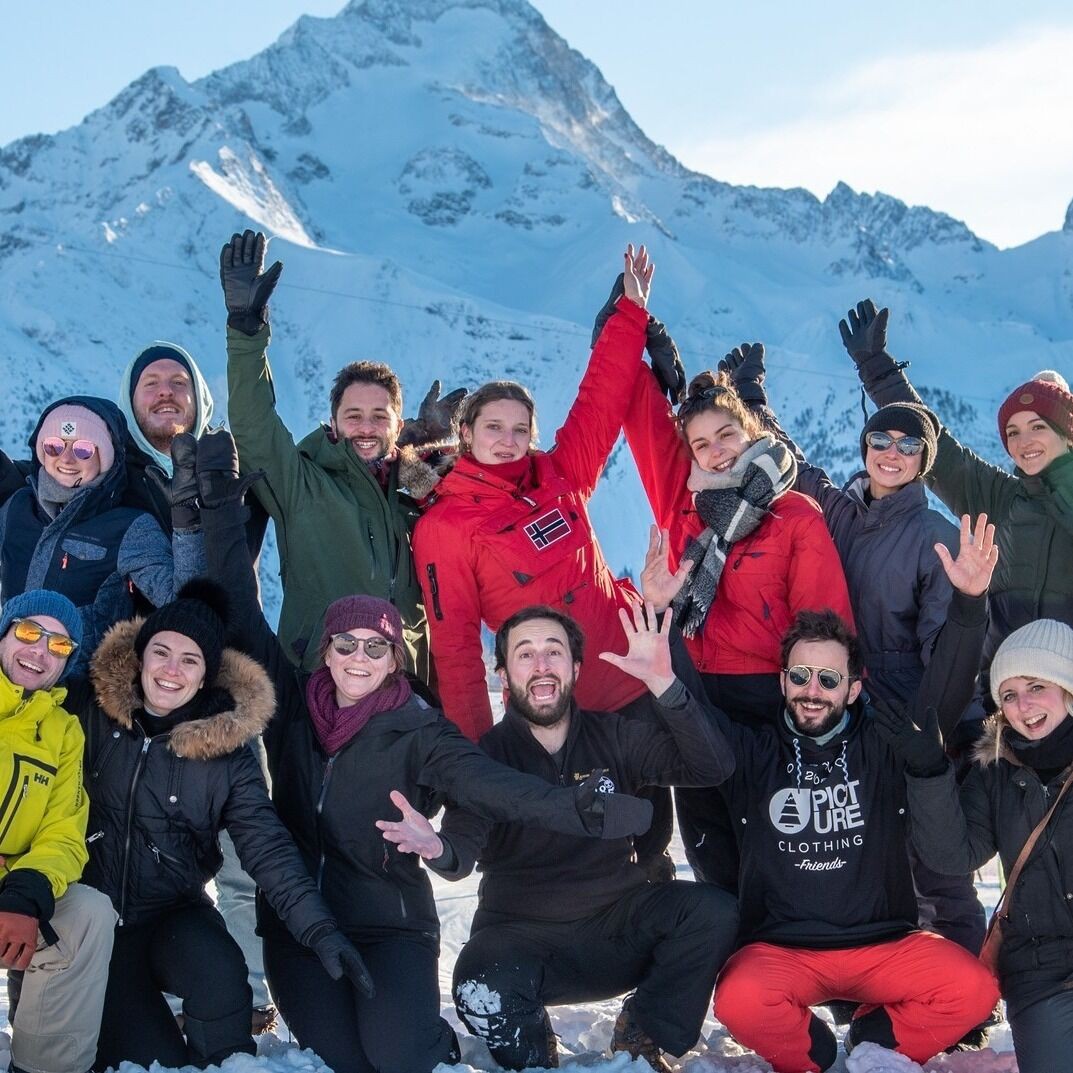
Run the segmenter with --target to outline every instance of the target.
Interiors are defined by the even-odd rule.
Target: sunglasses
[[[830,691],[837,689],[843,679],[851,681],[857,676],[849,675],[844,675],[840,672],[829,668],[812,667],[807,665],[795,665],[785,669],[788,680],[795,686],[802,687],[808,684],[814,671],[820,684],[823,689]]]
[[[381,637],[357,638],[347,633],[340,633],[331,636],[331,646],[335,652],[341,655],[350,655],[362,646],[367,657],[373,660],[379,660],[385,657],[393,647],[391,642]]]
[[[72,441],[67,441],[58,437],[46,437],[41,445],[45,454],[57,458],[63,455],[69,443],[75,458],[81,461],[86,461],[93,457],[98,448],[91,440],[79,439]]]
[[[65,634],[49,631],[30,619],[16,619],[14,626],[14,635],[19,642],[26,644],[34,644],[43,637],[47,638],[47,649],[51,655],[63,658],[69,657],[78,647],[78,643]]]
[[[878,451],[886,451],[893,443],[898,453],[904,456],[915,456],[923,451],[924,445],[923,440],[917,437],[908,435],[896,440],[887,433],[880,431],[868,432],[865,438],[866,445]]]

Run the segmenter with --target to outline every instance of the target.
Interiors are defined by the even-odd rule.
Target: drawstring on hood
[[[801,751],[801,738],[806,737],[817,745],[823,746],[844,732],[849,723],[850,714],[847,710],[837,725],[820,737],[805,736],[796,728],[789,713],[784,710],[784,719],[791,732],[791,739],[795,756],[795,777],[797,788],[803,788],[803,769],[805,765]],[[833,765],[843,772],[843,779],[846,783],[850,782],[848,767],[848,741],[843,737],[840,753]]]

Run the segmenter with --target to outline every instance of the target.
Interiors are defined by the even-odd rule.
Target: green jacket
[[[411,531],[420,513],[414,499],[399,490],[399,463],[394,463],[386,493],[347,441],[333,442],[326,427],[315,430],[297,445],[276,411],[276,400],[267,353],[270,332],[267,326],[253,336],[227,328],[229,419],[244,473],[263,470],[266,478],[252,489],[275,522],[283,588],[283,600],[278,636],[288,656],[306,670],[315,670],[324,614],[330,602],[345,595],[362,594],[388,599],[398,608],[404,622],[410,667],[424,682],[429,678],[427,623],[410,548]]]
[[[78,720],[61,706],[68,692],[64,687],[29,692],[28,697],[0,671],[0,856],[4,857],[3,878],[20,869],[33,869],[48,880],[54,899],[62,896],[70,884],[78,880],[88,859],[85,841],[89,805],[83,786],[84,735]]]

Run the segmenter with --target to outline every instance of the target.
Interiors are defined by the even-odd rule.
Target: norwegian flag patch
[[[525,526],[524,531],[538,550],[542,550],[568,535],[571,531],[570,526],[560,509],[556,508]]]

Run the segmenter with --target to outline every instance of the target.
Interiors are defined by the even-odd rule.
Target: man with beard
[[[732,949],[737,928],[737,907],[733,896],[712,886],[676,881],[651,883],[636,862],[631,840],[595,841],[537,831],[518,824],[497,824],[449,806],[438,836],[426,819],[410,809],[389,836],[404,851],[419,853],[434,870],[450,879],[464,878],[478,863],[484,875],[470,937],[456,961],[453,992],[458,1014],[470,1030],[484,1039],[499,1066],[510,1069],[557,1066],[557,1046],[546,1005],[608,999],[632,990],[616,1023],[612,1049],[645,1058],[656,1071],[670,1070],[661,1052],[682,1054],[696,1043],[717,972]],[[526,607],[509,618],[495,635],[496,666],[510,695],[503,720],[481,738],[481,747],[502,763],[560,785],[575,785],[602,769],[601,791],[634,793],[643,786],[712,786],[729,775],[729,757],[707,715],[678,678],[668,642],[669,618],[658,630],[643,606],[619,613],[630,644],[627,656],[599,655],[645,683],[653,702],[651,719],[579,710],[572,691],[583,657],[583,635],[575,621],[547,606]]]
[[[278,636],[289,658],[309,672],[319,665],[316,641],[321,635],[324,612],[335,599],[357,592],[386,599],[399,609],[404,625],[408,671],[428,683],[430,675],[426,618],[409,542],[419,513],[418,500],[426,497],[438,479],[426,456],[415,451],[415,429],[423,442],[446,435],[465,391],[455,391],[440,400],[438,380],[422,404],[418,419],[403,430],[401,385],[391,368],[379,362],[353,362],[338,372],[330,395],[330,421],[296,443],[276,410],[276,396],[267,351],[270,338],[267,304],[284,267],[280,261],[264,271],[265,235],[248,230],[225,243],[221,255],[221,278],[227,310],[229,417],[244,474],[262,470],[264,477],[252,491],[274,520],[283,582],[283,597]]]
[[[740,837],[741,947],[723,969],[715,995],[714,1013],[740,1043],[757,1051],[777,1072],[824,1071],[836,1060],[837,1046],[833,1032],[809,1008],[836,999],[860,1003],[844,1040],[847,1052],[864,1041],[893,1049],[922,1064],[986,1018],[997,999],[996,983],[978,960],[954,942],[917,928],[918,913],[907,849],[909,833],[905,759],[891,746],[889,727],[901,724],[902,713],[863,702],[859,642],[833,611],[799,613],[782,642],[784,710],[774,725],[754,730],[713,712],[736,757],[735,773],[719,787]],[[982,515],[973,534],[964,517],[957,560],[940,544],[935,548],[955,590],[946,622],[909,712],[911,724],[952,731],[971,696],[986,626],[986,590],[998,556],[992,527]]]

